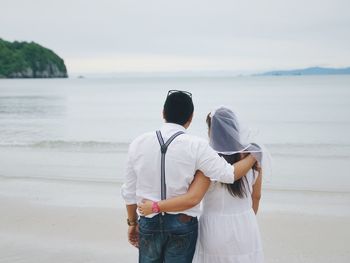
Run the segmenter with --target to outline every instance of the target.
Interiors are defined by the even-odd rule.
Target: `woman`
[[[203,211],[199,221],[199,232],[195,255],[192,262],[204,263],[229,262],[250,263],[263,262],[263,253],[259,231],[255,214],[257,213],[261,194],[262,176],[262,170],[257,163],[254,168],[244,177],[236,181],[232,184],[225,184],[218,182],[212,182],[199,171],[196,173],[195,178],[187,193],[181,196],[158,202],[158,206],[161,212],[171,212],[182,211],[191,207],[199,203],[207,190],[207,192],[203,201]],[[221,107],[207,116],[207,122],[209,130],[210,144],[226,161],[232,164],[243,158],[245,154],[251,153],[261,162],[262,157],[260,147],[255,144],[251,144],[244,146],[241,142],[241,134],[236,116],[229,108]],[[153,202],[145,199],[139,206],[139,211],[143,216],[152,213]]]

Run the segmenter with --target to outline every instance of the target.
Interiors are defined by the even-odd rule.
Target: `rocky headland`
[[[34,42],[17,42],[19,41],[10,42],[0,39],[0,78],[67,78],[68,76],[66,67],[63,59],[61,58],[51,50],[44,47]]]

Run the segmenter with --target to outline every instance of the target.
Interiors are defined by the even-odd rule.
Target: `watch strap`
[[[133,221],[128,218],[127,221],[128,226],[134,226],[138,225],[138,224],[137,220],[135,220]]]

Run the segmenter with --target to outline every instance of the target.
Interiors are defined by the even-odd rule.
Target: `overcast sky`
[[[335,67],[350,66],[350,0],[344,0],[177,0],[62,0],[58,1],[42,0],[0,0],[0,37],[9,41],[17,40],[34,41],[53,50],[64,59],[70,73],[99,73],[137,71],[227,70],[238,72],[250,72],[277,69],[286,69],[313,66],[330,66]]]

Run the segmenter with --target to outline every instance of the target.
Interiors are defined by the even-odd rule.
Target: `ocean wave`
[[[38,150],[42,149],[45,150],[70,151],[83,152],[91,151],[96,152],[116,152],[127,153],[130,142],[93,141],[76,141],[54,140],[43,140],[45,141],[29,142],[0,142],[0,148],[20,148]],[[272,157],[293,158],[331,158],[350,159],[350,144],[325,144],[317,143],[313,144],[291,143],[273,143],[271,144],[266,144],[267,150],[268,148],[272,156]]]
[[[270,150],[272,157],[293,158],[310,158],[333,159],[350,159],[350,144],[334,144],[326,143],[322,144],[322,143],[307,144],[295,143],[296,144],[290,143],[280,144],[269,144],[265,146]]]
[[[53,182],[68,183],[91,184],[104,184],[109,185],[113,184],[121,186],[124,182],[124,177],[94,177],[62,176],[12,176],[0,175],[0,180],[7,181],[15,180],[18,181],[29,181],[46,182],[48,183]],[[304,194],[306,193],[313,194],[350,194],[350,190],[347,186],[341,187],[320,187],[300,185],[293,185],[293,186],[286,184],[276,184],[264,183],[264,190],[277,193],[280,191],[291,193],[296,192]]]
[[[31,142],[21,143],[14,142],[8,143],[0,143],[0,147],[13,148],[22,148],[41,149],[64,150],[79,151],[94,150],[96,151],[127,152],[129,143],[125,142],[115,142],[93,141],[75,141],[53,140],[48,140],[46,141]]]
[[[122,184],[124,181],[124,176],[123,178],[115,177],[117,178],[103,177],[86,177],[70,176],[72,177],[66,176],[16,176],[18,175],[13,176],[13,175],[9,176],[0,174],[0,180],[20,180],[27,181],[25,180],[42,181],[46,181],[51,182],[49,181],[66,182],[71,182],[92,183],[106,183],[110,184],[111,183]]]

